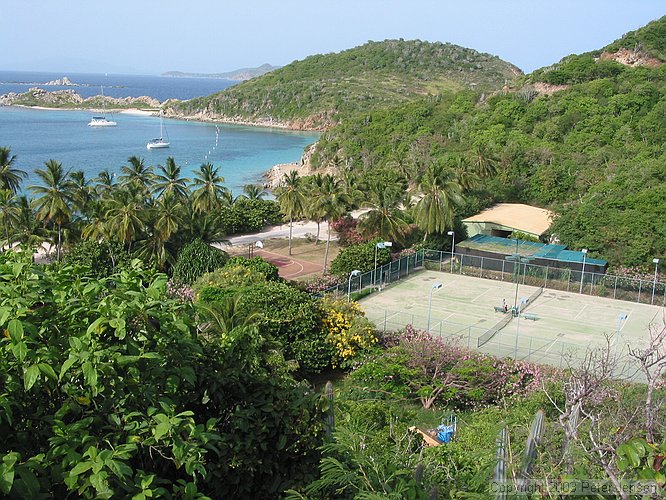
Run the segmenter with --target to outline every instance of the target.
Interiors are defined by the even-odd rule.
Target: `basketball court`
[[[253,250],[253,256],[259,256],[266,261],[276,266],[278,270],[280,277],[287,279],[293,279],[322,271],[323,267],[318,264],[294,258],[293,256],[287,256],[266,250],[257,248]]]

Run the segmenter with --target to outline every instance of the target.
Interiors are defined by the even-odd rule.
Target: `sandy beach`
[[[93,113],[101,112],[122,114],[142,116],[157,116],[158,111],[140,109],[136,108],[131,108],[127,109],[123,108],[113,109],[106,109],[104,110],[88,108],[62,108],[39,106],[26,106],[13,104],[11,106],[48,111],[87,111]]]

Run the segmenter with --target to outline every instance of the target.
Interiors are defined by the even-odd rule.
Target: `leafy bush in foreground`
[[[166,276],[143,271],[138,261],[111,280],[84,279],[67,266],[57,271],[41,271],[26,257],[9,253],[0,256],[0,379],[0,494],[13,498],[100,498],[123,497],[211,498],[275,497],[286,488],[311,477],[321,430],[315,399],[306,385],[297,383],[288,373],[286,364],[254,325],[219,333],[208,320],[206,329],[193,323],[200,313],[191,305],[166,298]]]

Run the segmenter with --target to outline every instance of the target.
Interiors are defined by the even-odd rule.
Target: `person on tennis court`
[[[508,305],[505,299],[503,299],[502,306],[503,309],[505,313],[508,312]]]

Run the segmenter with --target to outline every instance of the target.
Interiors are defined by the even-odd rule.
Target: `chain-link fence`
[[[580,365],[588,354],[589,348],[594,350],[595,346],[576,344],[555,339],[550,339],[519,334],[517,328],[488,335],[489,330],[476,326],[470,326],[446,320],[432,319],[427,316],[419,315],[404,311],[374,308],[366,312],[367,317],[374,322],[379,331],[394,333],[403,330],[408,324],[419,330],[427,331],[434,336],[454,341],[461,346],[500,358],[510,357],[517,360],[549,365],[559,368],[565,368]],[[621,354],[614,372],[617,377],[623,379],[639,380],[641,375],[626,354],[615,352],[615,354]],[[503,320],[506,325],[513,317],[508,314]],[[486,336],[485,342],[478,341]],[[603,348],[602,344],[595,347]]]
[[[554,261],[552,266],[535,265],[524,262],[476,256],[433,250],[424,250],[424,264],[426,269],[510,282],[519,282],[523,284],[570,292],[577,292],[590,295],[662,306],[666,305],[666,283],[656,280],[645,280],[613,275],[587,272],[559,267],[561,263]]]
[[[330,287],[319,295],[332,294],[340,296],[357,292],[367,288],[382,288],[411,274],[416,271],[423,269],[424,257],[424,251],[420,250],[414,254],[406,255],[396,260],[377,268],[355,276],[350,276],[346,282]]]

